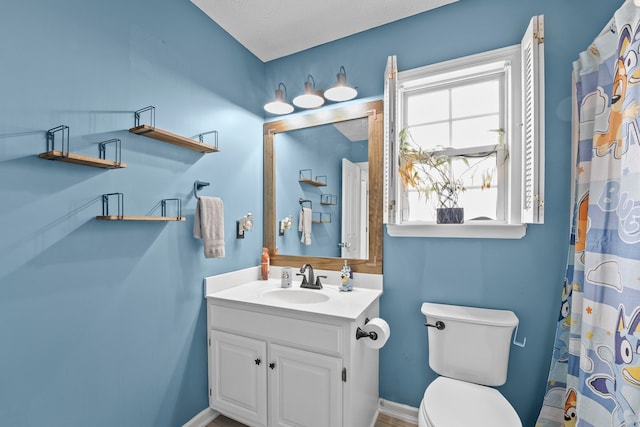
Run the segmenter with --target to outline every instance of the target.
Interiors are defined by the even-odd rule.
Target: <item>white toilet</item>
[[[508,360],[513,330],[518,323],[518,318],[511,311],[428,303],[423,303],[421,310],[427,319],[430,368],[440,376],[427,387],[419,409],[419,427],[458,427],[463,426],[486,427],[522,427],[521,421],[511,405],[493,386],[499,386],[505,383],[507,374]]]

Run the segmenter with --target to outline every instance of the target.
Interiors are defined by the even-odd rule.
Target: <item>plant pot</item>
[[[464,221],[464,208],[437,208],[437,224],[462,224]]]

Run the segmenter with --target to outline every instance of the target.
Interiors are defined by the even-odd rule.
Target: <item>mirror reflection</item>
[[[301,256],[330,257],[353,259],[368,259],[368,120],[364,118],[350,120],[275,134],[275,156],[276,216],[278,222],[276,244],[280,254]],[[287,228],[291,219],[291,228]]]
[[[272,266],[296,266],[308,263],[319,269],[340,271],[346,259],[353,272],[382,274],[383,139],[383,101],[375,100],[308,112],[265,123],[263,136],[264,162],[264,247],[268,247]],[[309,232],[310,245],[305,243],[304,235],[300,230],[300,211],[310,208],[311,221],[304,222],[302,229]]]

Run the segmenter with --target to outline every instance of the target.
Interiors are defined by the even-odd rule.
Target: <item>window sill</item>
[[[526,224],[489,223],[485,222],[483,223],[445,224],[423,223],[408,223],[401,225],[387,225],[387,232],[389,236],[396,237],[427,237],[450,238],[485,238],[508,239],[521,239],[526,233]]]

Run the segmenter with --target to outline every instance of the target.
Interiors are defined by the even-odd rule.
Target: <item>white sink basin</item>
[[[303,289],[297,288],[291,288],[289,289],[276,289],[267,291],[262,294],[261,297],[264,301],[271,302],[293,304],[314,304],[326,302],[330,299],[328,295],[318,290]]]

